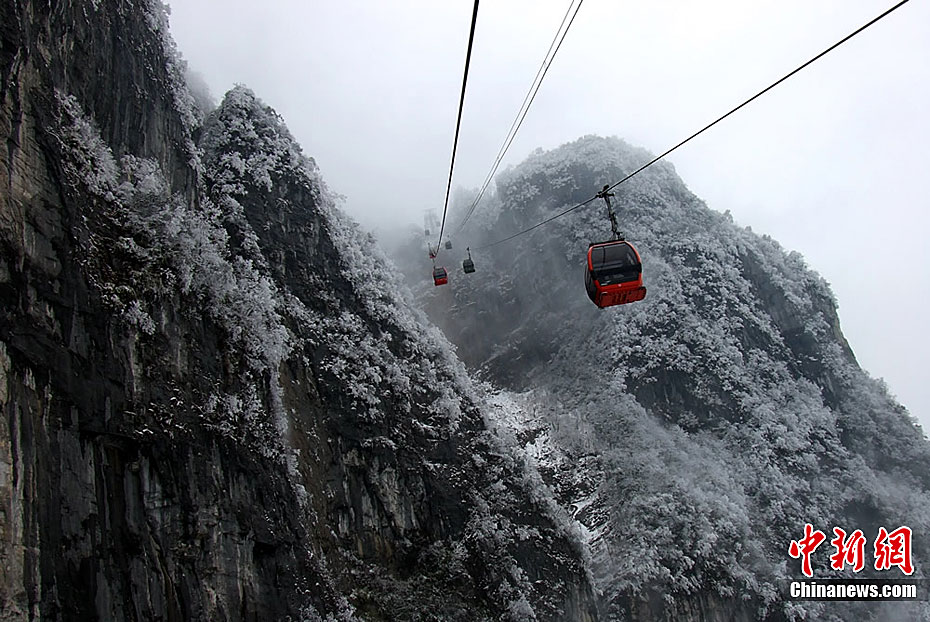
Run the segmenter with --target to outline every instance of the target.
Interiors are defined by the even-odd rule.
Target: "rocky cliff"
[[[13,0],[0,6],[0,127],[5,139],[0,158],[0,608],[1,620],[388,620],[590,620],[598,613],[575,524],[536,480],[536,472],[489,423],[479,395],[442,335],[408,305],[373,241],[339,212],[312,159],[304,156],[278,117],[245,88],[234,89],[213,112],[199,110],[184,85],[184,68],[167,33],[167,12],[157,0]]]

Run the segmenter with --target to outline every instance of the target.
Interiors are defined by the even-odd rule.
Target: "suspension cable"
[[[584,0],[580,0],[569,20],[575,0],[570,0],[570,4],[561,22],[527,93],[489,172],[479,192],[456,230],[460,232],[474,212],[502,161],[521,126],[551,65],[576,17]],[[568,20],[568,27],[564,26]]]
[[[436,257],[440,250],[446,217],[453,174],[457,146],[462,116],[470,59],[472,50],[479,4],[479,0],[475,0],[474,5],[469,37],[466,56],[463,79],[458,114],[451,158],[450,169],[444,203],[443,214],[437,246]]]
[[[606,191],[612,190],[652,165],[758,98],[816,61],[907,3],[910,0],[902,0],[896,4],[798,67],[756,94],[707,125],[624,177],[619,181],[605,188]],[[595,195],[589,199],[563,211],[530,227],[498,241],[476,248],[476,250],[484,249],[498,245],[530,232],[594,201],[599,196]]]

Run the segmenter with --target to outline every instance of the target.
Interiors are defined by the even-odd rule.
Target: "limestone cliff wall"
[[[11,1],[0,7],[0,131],[5,139],[0,154],[0,576],[0,620],[145,620],[400,619],[594,619],[596,612],[579,545],[556,507],[529,488],[521,462],[488,431],[473,388],[444,339],[405,304],[368,238],[338,213],[317,172],[281,124],[251,93],[238,89],[205,121],[183,86],[183,71],[166,31],[164,7],[156,1]],[[257,181],[254,168],[234,165],[250,158],[276,163]],[[262,132],[235,134],[245,125]]]

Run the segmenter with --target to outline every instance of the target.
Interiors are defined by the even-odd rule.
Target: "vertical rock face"
[[[206,119],[193,105],[166,29],[165,9],[156,1],[12,1],[0,7],[0,125],[4,138],[0,167],[0,619],[314,620],[318,619],[587,620],[597,616],[581,548],[564,512],[535,484],[534,471],[487,427],[475,390],[442,336],[407,306],[373,242],[338,212],[312,160],[302,154],[277,116],[246,89],[235,89]]]

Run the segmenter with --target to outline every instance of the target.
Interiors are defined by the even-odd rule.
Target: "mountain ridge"
[[[467,276],[455,269],[448,287],[430,288],[417,269],[419,243],[412,239],[394,253],[427,312],[458,347],[465,364],[492,383],[511,390],[543,393],[533,404],[539,420],[529,437],[549,438],[553,458],[541,471],[563,504],[572,502],[573,481],[553,464],[583,460],[592,467],[581,488],[597,490],[600,499],[579,513],[586,530],[602,534],[592,545],[598,589],[606,594],[608,616],[637,609],[628,593],[664,593],[665,605],[642,604],[649,615],[676,617],[705,595],[754,594],[755,615],[789,615],[778,585],[792,577],[787,547],[807,522],[876,534],[881,522],[903,522],[913,527],[916,556],[926,514],[928,444],[917,424],[880,384],[862,372],[840,328],[835,301],[825,281],[808,269],[799,253],[785,253],[775,241],[740,227],[690,193],[669,163],[658,162],[613,191],[621,229],[642,254],[646,300],[607,310],[596,309],[586,298],[581,277],[586,244],[610,238],[606,210],[599,201],[507,243],[493,244],[588,199],[598,189],[634,171],[653,156],[618,139],[587,136],[548,151],[539,150],[498,177],[497,190],[452,240],[458,248],[470,247],[478,272]],[[450,216],[457,223],[475,193],[461,192]],[[810,615],[829,616],[831,609],[805,604]],[[845,615],[874,615],[851,607]],[[638,563],[611,561],[618,554]]]

